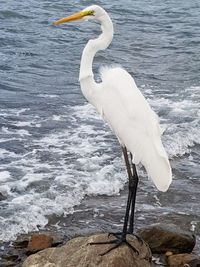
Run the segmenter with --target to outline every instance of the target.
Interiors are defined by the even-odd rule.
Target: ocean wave
[[[4,171],[6,170],[2,171],[0,169],[0,181],[1,183],[7,181],[11,178],[10,173],[9,171]]]
[[[170,99],[167,94],[166,97],[156,98],[151,95],[148,100],[151,105],[156,112],[160,114],[160,119],[161,127],[163,131],[163,142],[170,157],[182,156],[187,153],[191,153],[191,148],[197,144],[200,144],[200,121],[199,104],[198,97],[195,96],[200,87],[189,87],[184,90],[184,99],[180,98]]]
[[[4,126],[1,128],[2,132],[2,133],[11,135],[15,134],[14,135],[22,136],[21,137],[25,136],[29,136],[31,135],[28,130],[22,129],[10,129],[7,127]]]
[[[71,107],[67,106],[63,109],[63,113],[58,115],[52,115],[44,121],[41,117],[33,123],[42,123],[54,120],[65,124],[66,128],[55,130],[40,137],[30,139],[27,130],[22,127],[34,127],[33,124],[26,124],[27,120],[18,122],[14,121],[21,129],[10,129],[6,127],[3,128],[4,133],[8,135],[17,134],[25,139],[29,137],[29,152],[26,151],[21,154],[16,154],[5,149],[0,151],[0,156],[15,157],[15,160],[7,161],[3,164],[3,172],[2,177],[3,183],[0,187],[0,191],[11,199],[9,203],[9,214],[3,214],[1,219],[0,228],[9,229],[0,234],[0,239],[5,240],[13,239],[17,234],[36,230],[45,226],[48,222],[47,217],[52,214],[62,215],[66,215],[73,212],[75,205],[79,205],[85,196],[108,195],[117,195],[123,188],[127,180],[121,152],[118,142],[107,125],[102,120],[93,107],[89,104]],[[197,142],[199,143],[199,131],[197,118],[187,122],[181,119],[179,123],[173,123],[170,116],[166,119],[161,117],[161,126],[164,130],[163,141],[166,148],[171,158],[183,155],[190,152],[190,148]],[[166,102],[171,106],[167,114],[180,111],[177,106],[184,112],[190,103],[180,100],[178,104],[163,98],[160,100],[155,98],[151,103],[154,108],[158,110],[163,107],[163,103]],[[143,177],[147,175],[143,169],[139,169],[139,175]],[[196,114],[197,105],[194,103],[192,113]],[[31,218],[27,220],[27,215],[33,210],[31,213]],[[20,114],[26,114],[26,110],[21,110]],[[7,168],[14,171],[8,173]],[[149,183],[146,178],[145,183]],[[17,177],[15,173],[19,173]]]
[[[6,108],[0,108],[0,116],[7,117],[11,116],[11,115],[19,117],[17,116],[20,116],[28,111],[30,111],[30,108],[8,108],[10,109]]]
[[[182,156],[187,153],[190,153],[192,148],[193,147],[197,144],[200,144],[200,128],[198,124],[197,126],[195,120],[194,123],[187,124],[183,126],[177,125],[169,125],[167,131],[167,133],[164,139],[166,144],[166,148],[171,158],[175,157]]]
[[[3,165],[5,169],[20,170],[19,176],[9,180],[8,173],[4,173],[3,179],[5,183],[0,186],[0,191],[13,200],[9,204],[9,216],[5,213],[0,224],[0,228],[7,224],[6,231],[0,235],[0,239],[5,240],[13,239],[19,233],[36,230],[40,227],[44,227],[47,222],[47,216],[52,214],[65,215],[73,212],[74,206],[80,204],[83,198],[87,195],[117,195],[123,187],[126,181],[125,171],[122,164],[121,157],[121,151],[117,156],[112,154],[112,146],[108,144],[110,137],[110,130],[102,124],[98,132],[99,125],[93,123],[94,120],[101,121],[92,107],[89,104],[78,107],[68,107],[68,111],[71,114],[73,126],[56,132],[47,134],[39,139],[32,139],[31,146],[34,148],[27,153],[17,155],[14,161],[6,162]],[[14,133],[23,134],[24,139],[29,137],[23,132],[18,132],[24,128],[11,130],[6,127],[3,128],[4,133],[11,135]],[[28,214],[33,208],[34,212],[27,221],[25,214]],[[2,155],[10,155],[5,149],[1,151]],[[66,118],[65,114],[58,117],[65,122]],[[83,123],[77,124],[77,120],[81,120]],[[59,118],[53,116],[54,120]],[[26,204],[23,203],[26,199]]]

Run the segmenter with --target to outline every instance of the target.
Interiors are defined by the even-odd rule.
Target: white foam
[[[39,224],[42,228],[47,222],[47,216],[54,213],[59,215],[72,213],[74,206],[80,204],[85,195],[107,194],[108,195],[118,194],[120,189],[122,189],[126,179],[126,175],[120,175],[121,169],[119,171],[121,159],[119,157],[112,159],[113,154],[106,153],[113,148],[107,146],[106,139],[110,137],[110,130],[106,128],[92,107],[88,104],[80,107],[69,107],[69,112],[71,115],[71,122],[73,126],[58,132],[50,133],[40,139],[32,140],[33,150],[23,155],[15,155],[19,157],[6,165],[10,168],[18,168],[23,170],[23,177],[18,180],[18,182],[10,180],[5,186],[0,188],[13,199],[9,204],[9,211],[11,215],[2,220],[9,227],[5,227],[7,233],[2,233],[0,239],[8,240],[15,237],[19,233],[35,230]],[[4,132],[10,135],[22,136],[26,139],[30,134],[23,129],[15,129],[3,128]],[[39,155],[44,152],[50,155],[46,162],[42,161]],[[64,114],[57,117],[54,116],[53,119],[65,121],[69,117]],[[103,125],[99,132],[96,127],[94,121]],[[105,149],[105,153],[99,153],[99,148]],[[31,213],[31,219],[27,220],[28,213]],[[11,221],[16,221],[16,224],[9,225]],[[6,150],[0,152],[5,155]],[[41,191],[41,186],[46,188]],[[77,124],[77,120],[82,121]],[[65,154],[70,152],[70,156]],[[32,215],[32,209],[34,210]]]
[[[12,196],[13,195],[13,191],[12,193],[11,188],[9,184],[10,183],[6,184],[0,185],[0,192],[4,195],[9,196],[7,195]],[[1,237],[0,239],[1,241]]]
[[[119,144],[114,136],[91,105],[87,105],[71,107],[65,106],[62,114],[54,115],[49,118],[40,118],[35,115],[30,120],[24,117],[24,121],[18,121],[13,124],[21,129],[14,129],[6,127],[2,127],[3,135],[11,136],[13,140],[28,140],[30,145],[28,152],[19,155],[14,152],[4,149],[0,149],[0,159],[9,158],[15,158],[9,162],[5,161],[2,168],[2,180],[3,184],[0,185],[0,191],[11,199],[7,207],[8,213],[1,217],[0,224],[0,229],[5,229],[0,234],[0,239],[7,240],[15,238],[17,234],[25,232],[37,230],[38,226],[43,227],[47,224],[47,216],[53,214],[64,215],[74,212],[74,205],[79,205],[86,195],[117,195],[124,186],[127,180],[127,176],[125,170]],[[165,106],[168,110],[168,115],[164,118],[161,117],[161,126],[163,130],[163,141],[166,148],[171,157],[183,155],[189,151],[196,143],[200,143],[198,103],[189,98],[186,100],[171,100],[164,97],[157,99],[150,99],[151,104],[156,112],[162,111]],[[58,130],[52,131],[41,138],[30,138],[30,132],[25,127],[39,127],[47,121],[62,121],[66,127]],[[18,180],[14,180],[9,169],[20,170]],[[142,208],[147,211],[156,208],[151,205],[143,205]],[[21,109],[12,113],[21,114],[25,113],[28,109]],[[143,87],[151,98],[153,90]],[[141,177],[147,174],[141,169],[139,173]],[[39,96],[46,97],[51,97],[53,96],[44,94]],[[177,115],[180,120],[173,120]],[[193,119],[186,120],[189,116]]]
[[[6,157],[13,157],[11,158],[15,157],[18,157],[18,155],[14,152],[6,150],[7,149],[0,148],[0,159],[4,159]],[[4,141],[14,140],[15,139],[1,139],[2,143]]]
[[[4,117],[4,116],[6,117],[12,115],[17,116],[17,117],[22,114],[30,110],[30,108],[17,108],[7,109],[7,108],[5,109],[1,108],[0,111],[0,115]]]
[[[37,96],[45,98],[56,98],[60,96],[53,94],[40,94]]]
[[[190,128],[190,130],[191,131],[185,130],[185,128],[180,128],[182,127],[176,125],[174,126],[170,126],[169,129],[169,132],[173,131],[172,132],[171,136],[170,134],[165,137],[165,142],[167,150],[171,158],[172,157],[177,156],[181,156],[187,153],[190,153],[192,147],[196,144],[200,144],[200,128],[196,127],[195,129],[194,127]],[[174,128],[176,128],[175,132],[174,129]],[[170,127],[172,128],[171,130]]]
[[[3,133],[9,134],[13,133],[7,129],[9,128],[4,126],[1,128]]]
[[[10,135],[14,134],[18,135],[24,137],[22,136],[28,135],[30,136],[31,135],[28,130],[22,129],[10,129],[7,127],[3,126],[2,128],[2,132],[6,134],[12,134]]]
[[[105,166],[101,168],[95,173],[92,175],[95,176],[95,179],[91,179],[91,181],[88,185],[86,191],[88,195],[99,195],[103,194],[108,195],[114,195],[118,194],[121,189],[123,188],[124,184],[127,180],[125,172],[123,174],[122,167],[122,160],[118,158],[116,158],[112,163]]]
[[[59,121],[63,120],[61,119],[63,118],[59,115],[53,115],[52,120]]]
[[[156,98],[153,96],[148,100],[151,105],[158,114],[160,110],[167,109],[168,113],[165,118],[160,117],[161,127],[163,129],[164,135],[162,138],[167,151],[171,158],[172,157],[181,156],[187,153],[190,153],[192,147],[196,144],[200,144],[200,125],[199,106],[199,102],[197,98],[197,94],[191,95],[191,91],[195,93],[199,91],[200,87],[193,87],[185,89],[184,95],[186,99],[182,99],[181,97],[177,97],[177,99],[169,99],[167,94],[167,97]],[[185,92],[189,94],[185,96]]]
[[[0,183],[5,182],[11,178],[10,173],[9,171],[0,171]]]
[[[27,136],[25,135],[30,136],[31,135],[28,130],[20,129],[21,130],[17,130],[16,133],[23,137],[23,136]]]
[[[13,121],[12,125],[19,127],[21,127],[30,126],[28,127],[32,126],[32,121],[19,121],[14,123]]]

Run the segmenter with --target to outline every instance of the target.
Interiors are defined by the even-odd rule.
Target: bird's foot
[[[126,239],[126,235],[122,234],[124,233],[119,233],[113,234],[115,233],[109,233],[108,236],[109,239],[110,235],[113,235],[117,238],[113,240],[111,240],[100,242],[92,242],[88,244],[91,245],[100,245],[107,244],[111,244],[115,245],[113,246],[103,253],[99,255],[103,256],[105,255],[114,249],[119,247],[120,246],[124,244],[128,246],[131,250],[132,249],[138,256],[139,254],[138,250],[131,245]]]
[[[144,240],[136,234],[134,233],[127,232],[127,234],[134,236],[138,241],[140,244],[141,245],[145,244],[144,243]],[[112,235],[116,237],[116,238],[122,235],[122,232],[110,232],[109,234],[108,232],[108,237],[110,237]]]

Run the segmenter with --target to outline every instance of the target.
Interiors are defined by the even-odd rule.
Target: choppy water
[[[126,199],[126,175],[119,145],[115,138],[90,105],[86,103],[79,89],[78,76],[81,52],[88,39],[98,34],[99,30],[96,23],[81,22],[55,27],[51,25],[52,21],[87,6],[89,1],[41,1],[31,0],[25,1],[1,0],[0,22],[0,192],[7,198],[0,202],[0,240],[9,240],[15,238],[17,234],[47,227],[64,230],[63,226],[67,226],[66,231],[70,234],[86,231],[115,229],[122,225]],[[140,181],[137,201],[136,228],[155,222],[172,222],[198,233],[200,229],[200,182],[199,178],[200,168],[200,95],[200,56],[200,6],[199,1],[127,1],[118,1],[114,0],[110,3],[103,1],[95,1],[109,11],[115,25],[115,37],[109,49],[97,55],[94,63],[96,72],[100,65],[114,63],[120,64],[133,74],[139,87],[159,116],[164,133],[163,141],[170,158],[173,169],[173,182],[168,192],[164,194],[157,191],[147,179],[144,170],[140,169]]]

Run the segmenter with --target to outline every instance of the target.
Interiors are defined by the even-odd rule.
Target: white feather
[[[98,50],[106,49],[112,40],[113,34],[113,26],[109,16],[100,6],[92,6],[94,16],[90,18],[95,18],[101,22],[102,34],[96,39],[90,40],[84,49],[81,61],[80,74],[79,78],[83,94],[90,103],[95,106],[97,110],[108,124],[119,140],[120,144],[128,149],[133,154],[133,162],[137,165],[140,161],[144,166],[149,177],[160,191],[166,191],[171,183],[172,177],[171,169],[167,155],[161,141],[161,133],[157,116],[148,103],[136,85],[130,74],[123,69],[119,67],[108,68],[108,67],[101,68],[101,73],[102,83],[96,83],[93,78],[92,66],[93,58]]]
[[[136,85],[131,75],[121,68],[110,68],[106,67],[101,69],[101,74],[102,82],[96,95],[94,95],[93,104],[104,118],[118,138],[121,144],[125,146],[133,154],[133,161],[136,165],[140,162],[144,165],[149,177],[160,191],[167,191],[172,179],[171,169],[167,155],[161,141],[161,133],[158,121],[158,117],[150,107],[148,103]]]

